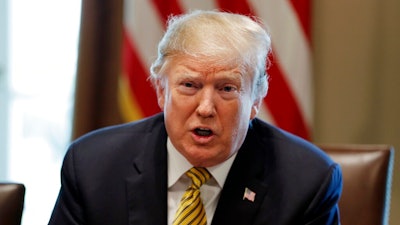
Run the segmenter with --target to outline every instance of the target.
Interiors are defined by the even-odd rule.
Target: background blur
[[[342,1],[314,0],[313,24],[314,67],[315,89],[315,100],[314,141],[322,143],[386,143],[395,146],[395,156],[390,224],[400,224],[400,117],[400,22],[400,0],[362,0]]]
[[[61,161],[71,137],[74,86],[78,49],[81,0],[39,0],[33,1],[21,0],[0,0],[0,181],[13,181],[25,183],[27,189],[23,225],[38,224],[46,224],[57,196]],[[400,0],[361,0],[343,1],[313,0],[312,29],[314,86],[314,104],[313,141],[319,143],[376,143],[391,144],[396,148],[390,224],[400,224],[400,177],[399,173],[400,125],[400,53]]]
[[[73,93],[77,59],[81,1],[77,0],[62,1],[58,0],[0,0],[0,182],[11,181],[24,183],[26,187],[25,204],[22,225],[47,224],[58,193],[61,161],[70,139]]]

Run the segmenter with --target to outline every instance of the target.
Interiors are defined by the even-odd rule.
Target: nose
[[[201,92],[199,94],[199,101],[198,105],[197,110],[196,109],[198,115],[205,118],[209,117],[213,117],[216,113],[216,106],[215,101],[216,97],[216,93],[214,93],[214,90],[210,89],[203,88]]]

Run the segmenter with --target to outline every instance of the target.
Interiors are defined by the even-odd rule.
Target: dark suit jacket
[[[101,129],[84,136],[72,143],[64,159],[61,175],[62,186],[53,212],[49,224],[54,225],[74,224],[97,225],[146,225],[162,225],[167,223],[167,153],[166,146],[167,136],[162,113],[150,118],[137,122]],[[241,225],[255,224],[272,225],[317,224],[340,224],[337,203],[341,193],[342,181],[340,168],[315,146],[301,139],[265,123],[255,118],[251,123],[247,136],[230,170],[221,194],[212,223],[214,225],[236,224]],[[242,198],[246,187],[256,193],[254,202]]]

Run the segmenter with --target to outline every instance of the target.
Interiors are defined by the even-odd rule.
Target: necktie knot
[[[210,179],[211,175],[206,168],[198,167],[194,167],[192,168],[186,172],[186,174],[192,181],[192,187],[196,189],[199,189],[201,185],[202,185],[208,181]]]

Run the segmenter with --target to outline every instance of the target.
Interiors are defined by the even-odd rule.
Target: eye
[[[199,88],[199,84],[196,83],[192,81],[185,81],[181,83],[180,86],[185,89],[194,89]]]
[[[194,84],[190,82],[185,82],[184,81],[183,86],[189,88],[194,87]]]
[[[227,84],[223,85],[220,89],[220,91],[227,93],[237,92],[238,90],[238,88],[234,85],[230,84]]]
[[[221,91],[228,92],[236,91],[238,89],[236,87],[229,85],[225,86],[221,89],[223,90]]]
[[[232,99],[237,98],[237,97],[239,93],[239,88],[237,86],[230,84],[226,84],[219,88],[220,95],[225,99]]]
[[[199,85],[194,82],[190,81],[184,81],[179,84],[179,88],[178,89],[180,92],[181,93],[185,95],[190,95],[195,94],[199,87]]]

